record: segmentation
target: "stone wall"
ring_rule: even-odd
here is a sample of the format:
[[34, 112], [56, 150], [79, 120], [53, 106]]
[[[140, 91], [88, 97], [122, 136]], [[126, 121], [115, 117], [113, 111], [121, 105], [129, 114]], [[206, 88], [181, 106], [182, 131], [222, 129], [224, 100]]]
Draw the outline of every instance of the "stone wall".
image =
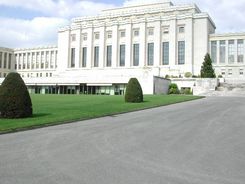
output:
[[159, 77], [154, 76], [154, 94], [168, 94], [168, 91], [169, 85], [171, 82], [171, 80]]

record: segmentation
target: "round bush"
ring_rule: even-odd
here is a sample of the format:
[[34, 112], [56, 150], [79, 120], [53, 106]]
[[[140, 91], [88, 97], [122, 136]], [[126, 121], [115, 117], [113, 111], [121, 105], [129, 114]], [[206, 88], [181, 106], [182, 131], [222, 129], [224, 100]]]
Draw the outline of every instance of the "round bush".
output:
[[125, 98], [125, 102], [138, 103], [143, 102], [143, 94], [142, 89], [140, 84], [136, 78], [131, 78], [128, 83], [126, 89]]
[[168, 94], [180, 94], [180, 92], [178, 88], [177, 84], [173, 83], [172, 82], [169, 86]]
[[9, 73], [3, 82], [0, 89], [0, 117], [3, 118], [23, 118], [32, 116], [32, 104], [31, 99], [26, 86], [24, 82], [18, 73]]

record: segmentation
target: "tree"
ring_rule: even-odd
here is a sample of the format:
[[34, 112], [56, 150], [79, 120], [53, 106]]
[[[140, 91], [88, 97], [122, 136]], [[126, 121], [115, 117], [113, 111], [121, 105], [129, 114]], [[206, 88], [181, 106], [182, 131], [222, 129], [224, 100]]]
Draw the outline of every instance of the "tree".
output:
[[212, 61], [210, 55], [207, 53], [205, 56], [203, 64], [201, 68], [201, 78], [214, 78], [216, 77], [215, 72], [212, 65]]
[[26, 86], [24, 82], [18, 73], [9, 73], [3, 82], [0, 91], [0, 117], [3, 118], [23, 118], [32, 116], [32, 104], [31, 99]]
[[138, 103], [143, 102], [143, 94], [142, 89], [140, 84], [136, 78], [131, 78], [128, 83], [126, 89], [125, 98], [125, 102]]

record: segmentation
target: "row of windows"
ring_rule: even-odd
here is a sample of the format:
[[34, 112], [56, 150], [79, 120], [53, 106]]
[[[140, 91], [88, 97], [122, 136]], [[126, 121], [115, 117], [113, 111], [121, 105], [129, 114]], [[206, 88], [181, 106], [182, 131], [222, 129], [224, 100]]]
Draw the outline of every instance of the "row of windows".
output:
[[7, 69], [11, 69], [12, 61], [12, 54], [4, 52], [0, 52], [0, 68]]
[[25, 69], [46, 69], [50, 68], [52, 69], [56, 67], [57, 57], [57, 51], [50, 51], [52, 52], [47, 51], [43, 51], [41, 52], [23, 53], [17, 54], [15, 55], [16, 59], [16, 62], [15, 69], [20, 69], [18, 70]]
[[[140, 44], [136, 43], [138, 44], [133, 44], [132, 55], [132, 60], [133, 58], [132, 65], [135, 66], [139, 66], [140, 58]], [[185, 64], [185, 41], [179, 41], [178, 44], [178, 64], [180, 65]], [[162, 65], [168, 65], [169, 63], [169, 42], [163, 42], [162, 45], [162, 62], [161, 60]], [[153, 66], [154, 64], [154, 43], [148, 43], [147, 46], [147, 65], [149, 66]], [[126, 46], [127, 45], [123, 44], [119, 46], [119, 66], [123, 67], [124, 65], [125, 67], [126, 53]], [[106, 46], [106, 67], [111, 67], [112, 65], [112, 53], [113, 49], [111, 45]], [[99, 46], [94, 47], [93, 67], [98, 67], [99, 65]], [[87, 65], [87, 47], [83, 47], [82, 50], [82, 58], [81, 67], [86, 67]], [[75, 68], [75, 48], [71, 48], [71, 58], [69, 67], [73, 68], [74, 66]]]
[[[228, 40], [228, 48], [226, 49], [227, 42], [225, 40], [217, 41], [211, 41], [211, 56], [213, 63], [217, 63], [217, 54], [219, 54], [219, 63], [223, 63], [223, 65], [226, 61], [226, 50], [228, 50], [228, 62], [229, 64], [233, 64], [235, 61], [235, 57], [237, 54], [237, 62], [239, 63], [243, 63], [244, 61], [244, 51], [245, 53], [244, 40], [239, 39], [241, 40], [237, 40], [237, 45], [235, 44], [235, 40]], [[217, 53], [217, 47], [218, 49], [217, 43], [219, 43], [219, 53]], [[237, 51], [236, 49], [237, 46]]]
[[33, 77], [51, 77], [54, 75], [51, 73], [29, 73], [25, 74], [21, 74], [22, 77], [32, 78]]
[[[232, 74], [234, 73], [233, 69], [228, 69], [227, 72], [228, 76], [234, 75]], [[238, 72], [240, 76], [243, 76], [244, 74], [244, 69], [239, 69], [239, 71]], [[221, 75], [226, 76], [226, 69], [221, 69]]]
[[[149, 36], [153, 36], [154, 34], [154, 28], [148, 28], [147, 31], [147, 35]], [[134, 29], [133, 31], [133, 35], [134, 37], [138, 37], [140, 34], [140, 29]], [[119, 30], [119, 36], [122, 38], [126, 37], [126, 30]], [[164, 34], [168, 34], [169, 32], [169, 26], [166, 26], [162, 28], [162, 33]], [[183, 26], [178, 26], [178, 32], [180, 33], [184, 33], [185, 31], [185, 26], [181, 25]], [[100, 33], [98, 32], [94, 32], [94, 38], [95, 40], [99, 40], [100, 38]], [[112, 31], [107, 31], [106, 36], [107, 39], [111, 39], [112, 37]], [[86, 33], [82, 34], [82, 37], [83, 41], [87, 41], [88, 37], [88, 35], [89, 34]], [[71, 34], [71, 40], [72, 42], [76, 41], [76, 34]]]

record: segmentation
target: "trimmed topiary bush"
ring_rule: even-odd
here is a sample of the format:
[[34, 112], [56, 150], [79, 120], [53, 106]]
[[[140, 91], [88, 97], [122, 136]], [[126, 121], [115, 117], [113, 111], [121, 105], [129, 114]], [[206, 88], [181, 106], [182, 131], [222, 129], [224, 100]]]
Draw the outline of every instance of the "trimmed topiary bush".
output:
[[188, 78], [192, 77], [192, 73], [190, 72], [186, 72], [184, 76], [186, 77], [184, 78]]
[[177, 84], [173, 83], [172, 82], [169, 86], [168, 94], [180, 94], [180, 92], [178, 88]]
[[125, 98], [125, 102], [135, 103], [139, 103], [143, 102], [143, 94], [142, 89], [140, 84], [136, 78], [131, 78], [128, 83], [126, 89]]
[[31, 99], [26, 86], [24, 82], [18, 73], [9, 73], [3, 82], [0, 89], [0, 117], [3, 118], [23, 118], [32, 116], [32, 104]]

